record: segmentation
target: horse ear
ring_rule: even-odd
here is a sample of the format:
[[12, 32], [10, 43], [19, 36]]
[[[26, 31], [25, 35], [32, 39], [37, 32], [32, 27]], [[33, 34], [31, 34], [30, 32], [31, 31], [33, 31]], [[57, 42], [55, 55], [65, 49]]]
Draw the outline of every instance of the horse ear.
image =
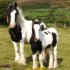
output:
[[34, 23], [35, 19], [35, 18], [33, 18], [32, 20]]
[[43, 22], [42, 21], [41, 17], [40, 19], [39, 17], [39, 23]]
[[34, 25], [35, 19], [36, 18], [32, 19], [32, 27]]
[[14, 3], [14, 8], [18, 7], [17, 6], [17, 2]]
[[35, 22], [35, 18], [33, 18], [32, 21], [33, 24]]

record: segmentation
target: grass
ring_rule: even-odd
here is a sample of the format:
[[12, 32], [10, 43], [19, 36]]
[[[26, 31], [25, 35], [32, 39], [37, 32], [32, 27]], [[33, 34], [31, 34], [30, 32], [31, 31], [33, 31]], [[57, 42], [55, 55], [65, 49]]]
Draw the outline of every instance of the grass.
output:
[[[3, 27], [5, 28], [0, 28], [0, 70], [32, 70], [32, 54], [30, 44], [25, 44], [25, 55], [26, 53], [27, 66], [25, 66], [18, 64], [14, 62], [14, 58], [15, 54], [14, 55], [15, 51], [14, 53], [14, 48], [9, 35], [8, 30], [8, 26], [7, 28]], [[70, 70], [70, 28], [57, 28], [57, 29], [59, 33], [59, 37], [58, 52], [58, 59], [59, 67], [56, 69], [55, 70]], [[48, 21], [47, 20], [47, 17], [50, 11], [49, 9], [24, 9], [23, 12], [24, 10], [23, 14], [24, 13], [26, 17], [30, 17], [27, 19], [33, 19], [35, 16], [36, 18], [39, 17], [43, 18], [44, 22]], [[36, 70], [48, 70], [47, 65], [48, 64], [46, 64], [44, 69], [37, 68], [39, 69]], [[62, 11], [58, 10], [55, 12], [56, 15]], [[39, 67], [39, 63], [38, 61], [38, 65]], [[53, 26], [53, 25], [54, 24], [50, 25]], [[5, 68], [3, 67], [6, 66]], [[51, 69], [53, 70], [55, 69]]]
[[[58, 25], [63, 26], [64, 26], [65, 23], [66, 26], [70, 26], [70, 22], [69, 24], [70, 20], [70, 8], [59, 8], [55, 7], [51, 8], [45, 8], [47, 9], [43, 8], [39, 8], [35, 7], [37, 8], [31, 8], [33, 7], [29, 8], [24, 9], [22, 6], [22, 8], [24, 12], [22, 13], [24, 13], [26, 18], [29, 19], [37, 18], [41, 18], [45, 21], [44, 22], [48, 23], [46, 22], [52, 23], [56, 23], [54, 22], [58, 23], [56, 24], [61, 23]], [[46, 7], [46, 6], [45, 5], [45, 7]]]
[[[32, 56], [31, 58], [32, 54], [31, 49], [29, 44], [25, 44], [25, 51], [27, 62], [27, 66], [20, 65], [14, 62], [14, 48], [12, 43], [8, 32], [8, 28], [0, 28], [0, 70], [33, 70], [31, 69], [32, 67]], [[57, 29], [59, 33], [59, 37], [58, 52], [58, 59], [59, 67], [56, 69], [55, 70], [70, 70], [70, 29], [68, 28], [57, 28]], [[5, 64], [9, 66], [8, 68], [3, 68], [3, 64], [4, 66]], [[46, 66], [45, 69], [42, 69], [38, 68], [38, 70], [48, 70], [48, 69]], [[53, 70], [55, 69], [51, 69]]]

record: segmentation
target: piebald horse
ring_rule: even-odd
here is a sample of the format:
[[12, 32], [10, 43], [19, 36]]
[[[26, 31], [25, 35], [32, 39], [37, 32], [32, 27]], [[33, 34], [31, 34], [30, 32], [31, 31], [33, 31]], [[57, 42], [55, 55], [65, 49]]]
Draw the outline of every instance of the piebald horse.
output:
[[[8, 8], [7, 9], [7, 21], [9, 24], [9, 32], [12, 42], [14, 46], [15, 52], [15, 61], [21, 64], [26, 65], [26, 61], [24, 51], [24, 45], [25, 39], [29, 44], [32, 33], [32, 22], [33, 24], [32, 20], [26, 20], [23, 15], [22, 10], [18, 7], [16, 1], [14, 4], [10, 4]], [[45, 29], [46, 27], [46, 25], [41, 21], [40, 20], [41, 26], [42, 24]], [[20, 42], [20, 49], [18, 49], [17, 43]]]
[[43, 58], [47, 59], [46, 58], [45, 55], [47, 54], [45, 52], [48, 48], [49, 58], [49, 64], [48, 68], [51, 68], [49, 69], [53, 68], [57, 68], [58, 67], [57, 56], [57, 49], [58, 37], [58, 33], [56, 29], [54, 28], [50, 28], [44, 29], [44, 28], [40, 23], [38, 19], [34, 19], [33, 22], [32, 31], [32, 35], [30, 39], [31, 48], [33, 55], [33, 69], [36, 69], [37, 67], [37, 54], [36, 56], [37, 50], [39, 52], [39, 56], [40, 66], [41, 68], [44, 67], [43, 64]]

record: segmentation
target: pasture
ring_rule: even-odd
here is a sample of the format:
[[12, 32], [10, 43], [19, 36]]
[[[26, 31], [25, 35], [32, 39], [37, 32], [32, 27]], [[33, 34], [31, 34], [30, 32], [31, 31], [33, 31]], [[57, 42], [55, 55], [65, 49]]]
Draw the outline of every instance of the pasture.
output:
[[[14, 56], [15, 56], [14, 52], [14, 48], [9, 35], [8, 31], [8, 27], [3, 27], [5, 28], [0, 28], [0, 70], [33, 70], [31, 69], [32, 67], [32, 54], [30, 44], [25, 44], [25, 55], [26, 53], [27, 66], [25, 66], [18, 64], [14, 62]], [[50, 25], [54, 27], [58, 30], [59, 34], [59, 38], [58, 49], [58, 61], [59, 67], [56, 69], [55, 70], [70, 70], [70, 28], [66, 27], [68, 28], [64, 28], [56, 27], [52, 25]], [[24, 13], [27, 19], [31, 19], [35, 17], [39, 17], [43, 18], [43, 19], [46, 23], [47, 19], [46, 21], [45, 18], [48, 14], [49, 13], [45, 12], [50, 10], [42, 9], [31, 9], [33, 10], [29, 9], [25, 9], [23, 13]], [[49, 64], [45, 64], [45, 68], [43, 69], [38, 68], [37, 70], [48, 70], [47, 65]], [[55, 69], [51, 69], [53, 70]], [[38, 63], [39, 65], [39, 62]]]
[[[18, 64], [13, 61], [14, 59], [14, 48], [8, 33], [8, 28], [0, 28], [0, 70], [31, 70], [32, 64], [32, 59], [31, 54], [32, 56], [31, 48], [29, 44], [25, 44], [25, 51], [27, 62], [27, 66], [25, 66]], [[58, 52], [58, 59], [59, 67], [56, 69], [54, 70], [69, 70], [70, 68], [70, 29], [68, 28], [57, 28], [57, 29], [59, 33], [59, 37]], [[46, 66], [46, 69], [42, 69], [44, 70], [48, 70]], [[40, 70], [39, 68], [38, 70]]]

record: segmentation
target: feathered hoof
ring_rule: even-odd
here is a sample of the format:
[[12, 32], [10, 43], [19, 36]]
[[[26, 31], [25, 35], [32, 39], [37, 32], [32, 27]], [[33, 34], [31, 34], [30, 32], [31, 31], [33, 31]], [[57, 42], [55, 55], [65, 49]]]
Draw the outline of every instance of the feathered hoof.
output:
[[47, 68], [44, 67], [40, 68], [40, 70], [47, 70], [45, 69]]
[[53, 69], [53, 66], [50, 66], [47, 68], [52, 69]]
[[54, 69], [58, 67], [58, 63], [57, 65], [54, 65], [53, 67]]
[[20, 63], [19, 60], [14, 60], [15, 63]]
[[20, 61], [19, 64], [26, 66], [28, 64], [25, 62]]
[[37, 70], [37, 66], [32, 68], [34, 69], [32, 70]]
[[37, 70], [37, 68], [32, 69], [35, 70]]

